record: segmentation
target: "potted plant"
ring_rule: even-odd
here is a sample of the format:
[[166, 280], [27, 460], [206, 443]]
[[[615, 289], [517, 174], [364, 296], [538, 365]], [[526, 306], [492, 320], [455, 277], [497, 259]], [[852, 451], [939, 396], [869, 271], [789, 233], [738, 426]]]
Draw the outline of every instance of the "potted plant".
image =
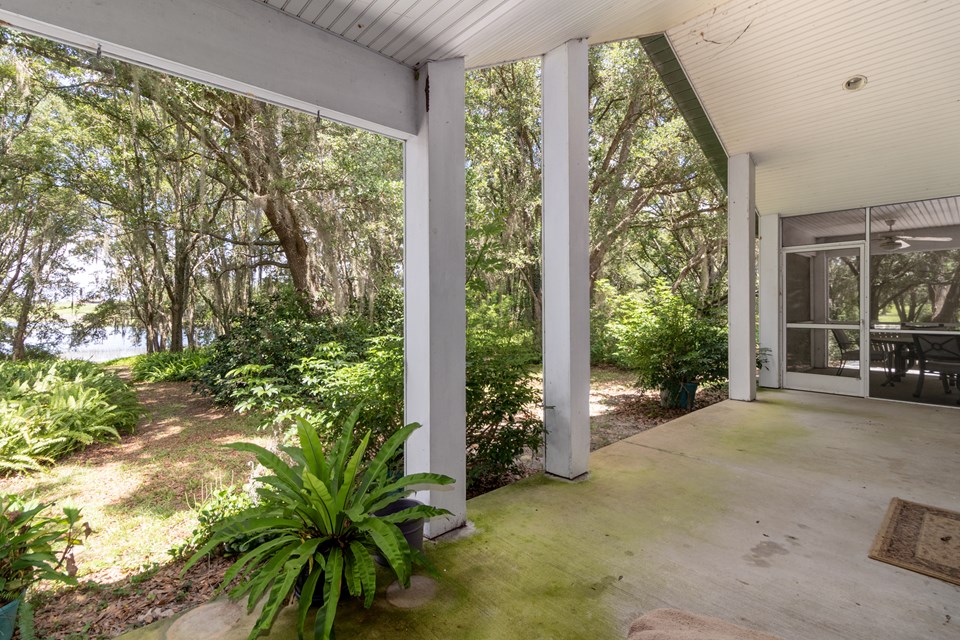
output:
[[698, 384], [726, 379], [728, 361], [726, 328], [717, 321], [701, 314], [663, 282], [656, 285], [642, 297], [626, 299], [620, 311], [620, 319], [611, 326], [618, 342], [617, 354], [622, 363], [638, 375], [638, 386], [660, 390], [662, 406], [692, 409]]
[[263, 541], [239, 558], [226, 572], [221, 590], [236, 580], [240, 581], [228, 593], [233, 599], [247, 594], [250, 612], [266, 596], [265, 604], [248, 638], [252, 640], [269, 628], [299, 582], [298, 635], [303, 636], [307, 615], [316, 592], [322, 593], [322, 603], [314, 629], [314, 640], [330, 640], [339, 600], [346, 595], [364, 598], [364, 607], [371, 606], [376, 588], [375, 556], [379, 556], [404, 587], [409, 586], [413, 563], [419, 553], [411, 548], [397, 524], [450, 513], [444, 510], [420, 504], [384, 515], [385, 509], [411, 494], [414, 486], [445, 485], [454, 482], [447, 476], [423, 473], [391, 478], [387, 467], [407, 438], [420, 425], [411, 423], [394, 433], [371, 459], [364, 459], [371, 433], [367, 432], [355, 446], [354, 425], [357, 415], [356, 411], [345, 424], [333, 447], [325, 453], [314, 427], [301, 418], [296, 426], [300, 445], [280, 447], [289, 461], [257, 445], [241, 443], [226, 446], [253, 454], [270, 473], [259, 478], [255, 505], [223, 521], [211, 539], [186, 563], [185, 571], [211, 550], [238, 535], [251, 536]]
[[76, 585], [76, 567], [73, 561], [72, 548], [79, 543], [77, 525], [80, 515], [80, 509], [64, 508], [62, 515], [47, 516], [43, 513], [53, 505], [26, 501], [17, 495], [0, 495], [0, 640], [9, 640], [13, 635], [17, 611], [23, 594], [28, 587], [41, 580], [53, 580]]

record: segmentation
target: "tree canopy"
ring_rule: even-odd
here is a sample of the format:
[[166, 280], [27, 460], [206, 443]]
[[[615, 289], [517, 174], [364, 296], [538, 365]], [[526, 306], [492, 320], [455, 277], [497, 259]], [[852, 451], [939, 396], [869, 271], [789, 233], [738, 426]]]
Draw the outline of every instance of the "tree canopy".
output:
[[[372, 316], [396, 299], [402, 277], [403, 175], [401, 142], [4, 29], [0, 35], [0, 315], [7, 318], [2, 340], [21, 358], [27, 337], [42, 342], [43, 330], [63, 330], [56, 302], [71, 292], [81, 297], [70, 272], [81, 263], [99, 265], [96, 287], [87, 286], [82, 297], [98, 303], [95, 310], [73, 324], [75, 340], [83, 340], [113, 325], [132, 325], [145, 336], [148, 351], [178, 351], [230, 329], [230, 319], [282, 285], [291, 287], [317, 314]], [[695, 308], [707, 311], [725, 300], [724, 196], [719, 184], [637, 40], [590, 49], [590, 278], [621, 293], [664, 279]], [[467, 79], [468, 290], [475, 300], [497, 304], [517, 322], [534, 329], [541, 321], [540, 223], [541, 195], [540, 66], [535, 60], [470, 72]]]

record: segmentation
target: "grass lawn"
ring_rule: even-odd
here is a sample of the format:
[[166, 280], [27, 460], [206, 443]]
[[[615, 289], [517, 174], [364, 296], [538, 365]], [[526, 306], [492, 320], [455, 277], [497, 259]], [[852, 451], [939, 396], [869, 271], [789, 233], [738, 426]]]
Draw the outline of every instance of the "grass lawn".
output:
[[154, 563], [168, 561], [167, 551], [188, 536], [196, 524], [191, 506], [218, 485], [246, 482], [251, 456], [225, 449], [220, 445], [238, 441], [266, 442], [265, 436], [257, 431], [255, 420], [214, 405], [209, 400], [191, 393], [190, 383], [137, 384], [138, 395], [146, 412], [133, 436], [125, 437], [121, 442], [100, 444], [65, 459], [44, 473], [0, 479], [0, 492], [30, 494], [38, 499], [81, 507], [83, 517], [94, 531], [83, 547], [77, 548], [78, 578], [109, 583], [133, 574]]

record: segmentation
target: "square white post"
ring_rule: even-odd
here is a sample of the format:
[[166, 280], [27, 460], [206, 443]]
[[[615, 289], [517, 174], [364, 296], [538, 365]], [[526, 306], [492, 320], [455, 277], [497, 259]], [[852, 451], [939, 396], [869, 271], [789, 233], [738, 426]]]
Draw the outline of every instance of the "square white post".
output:
[[769, 349], [765, 365], [760, 372], [760, 386], [768, 388], [777, 388], [781, 387], [780, 374], [780, 364], [782, 353], [781, 340], [780, 291], [781, 285], [780, 262], [780, 216], [775, 214], [760, 217], [759, 317], [760, 346]]
[[590, 365], [589, 300], [588, 100], [588, 45], [584, 39], [566, 43], [543, 56], [543, 183], [543, 353], [546, 442], [545, 469], [549, 474], [572, 479], [587, 473], [590, 443], [589, 404]]
[[428, 522], [426, 533], [431, 538], [463, 525], [466, 517], [465, 366], [466, 357], [465, 266], [465, 72], [462, 58], [429, 63], [421, 69], [418, 81], [419, 111], [418, 135], [409, 139], [405, 146], [404, 324], [405, 343], [405, 420], [422, 424], [405, 445], [405, 468], [407, 473], [428, 472], [445, 474], [456, 479], [453, 486], [418, 492], [417, 498], [434, 506], [448, 509], [453, 515]]
[[729, 283], [728, 306], [729, 340], [728, 362], [729, 366], [729, 398], [736, 400], [751, 401], [756, 399], [755, 368], [756, 336], [755, 265], [756, 232], [755, 181], [755, 166], [751, 155], [747, 153], [730, 157], [728, 164], [728, 261]]

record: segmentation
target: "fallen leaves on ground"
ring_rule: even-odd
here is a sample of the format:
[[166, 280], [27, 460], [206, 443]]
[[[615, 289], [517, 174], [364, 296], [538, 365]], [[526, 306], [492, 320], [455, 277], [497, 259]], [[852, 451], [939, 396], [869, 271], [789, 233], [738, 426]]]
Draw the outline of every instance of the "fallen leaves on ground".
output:
[[77, 638], [112, 638], [132, 629], [169, 617], [212, 599], [232, 561], [224, 558], [212, 558], [198, 563], [186, 575], [180, 576], [185, 560], [178, 560], [108, 584], [85, 582], [79, 586], [54, 593], [40, 594], [35, 605], [35, 629], [37, 637], [58, 640]]

